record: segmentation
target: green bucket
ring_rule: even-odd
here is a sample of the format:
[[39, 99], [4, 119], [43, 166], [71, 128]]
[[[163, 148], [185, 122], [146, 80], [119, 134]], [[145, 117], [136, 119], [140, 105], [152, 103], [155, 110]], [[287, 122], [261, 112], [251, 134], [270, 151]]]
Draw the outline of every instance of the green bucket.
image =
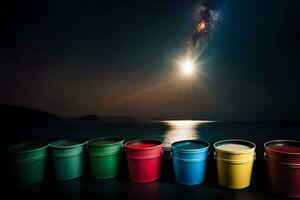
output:
[[114, 177], [120, 174], [121, 168], [122, 155], [123, 145], [124, 140], [122, 138], [110, 137], [102, 137], [104, 138], [99, 138], [91, 140], [88, 143], [88, 147], [90, 166], [91, 173], [92, 177], [101, 179], [105, 179]]
[[31, 142], [27, 142], [11, 146], [8, 150], [8, 156], [10, 163], [10, 168], [12, 172], [12, 176], [18, 185], [27, 185], [35, 183], [41, 181], [44, 177], [46, 158], [47, 148], [47, 144], [42, 142], [33, 141]]
[[86, 141], [76, 140], [59, 140], [48, 144], [50, 148], [53, 160], [54, 173], [56, 178], [60, 180], [66, 180], [76, 178], [82, 175], [83, 171], [84, 163], [84, 153]]

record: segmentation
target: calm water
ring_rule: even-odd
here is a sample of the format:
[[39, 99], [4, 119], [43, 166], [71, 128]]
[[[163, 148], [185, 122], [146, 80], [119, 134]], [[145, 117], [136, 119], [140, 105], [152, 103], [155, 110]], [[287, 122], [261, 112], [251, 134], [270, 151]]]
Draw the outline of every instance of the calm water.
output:
[[182, 140], [195, 139], [201, 139], [201, 133], [200, 128], [210, 123], [214, 123], [213, 121], [209, 121], [189, 120], [168, 120], [164, 121], [160, 121], [164, 124], [169, 128], [164, 132], [162, 136], [163, 138], [163, 142], [165, 147], [170, 147], [172, 143], [178, 141]]
[[162, 140], [166, 148], [170, 147], [171, 143], [176, 141], [190, 139], [198, 139], [206, 141], [213, 145], [214, 142], [225, 139], [234, 138], [238, 138], [252, 141], [257, 144], [257, 151], [262, 152], [262, 144], [268, 140], [279, 139], [291, 139], [300, 140], [300, 123], [256, 123], [226, 122], [205, 121], [195, 120], [167, 120], [165, 121], [158, 121], [150, 123], [108, 123], [86, 122], [66, 122], [62, 124], [43, 126], [34, 126], [19, 128], [14, 128], [2, 131], [6, 137], [7, 141], [4, 143], [9, 144], [26, 140], [39, 139], [51, 140], [65, 138], [84, 138], [89, 139], [104, 136], [119, 136], [124, 137], [125, 140], [134, 139], [149, 138]]

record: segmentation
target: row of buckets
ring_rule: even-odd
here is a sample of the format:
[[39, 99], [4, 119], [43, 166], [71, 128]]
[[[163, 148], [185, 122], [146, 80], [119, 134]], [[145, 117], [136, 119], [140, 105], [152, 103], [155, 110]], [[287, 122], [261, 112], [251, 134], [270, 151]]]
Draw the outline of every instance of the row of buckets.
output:
[[[136, 140], [125, 142], [122, 138], [108, 137], [88, 141], [72, 140], [59, 140], [48, 144], [44, 144], [39, 142], [30, 142], [13, 145], [8, 149], [12, 172], [17, 183], [21, 185], [28, 185], [39, 181], [44, 178], [47, 151], [48, 147], [53, 161], [53, 166], [56, 178], [62, 180], [72, 179], [81, 176], [83, 171], [85, 151], [87, 151], [89, 159], [91, 176], [95, 178], [105, 179], [114, 177], [120, 175], [121, 162], [124, 152], [126, 156], [128, 168], [128, 176], [131, 181], [136, 182], [149, 182], [160, 178], [160, 167], [162, 162], [163, 150], [163, 145], [161, 141], [157, 140]], [[264, 143], [264, 148], [270, 187], [275, 192], [284, 196], [295, 197], [300, 197], [300, 141], [288, 140], [275, 140]], [[255, 159], [255, 144], [245, 140], [231, 139], [217, 142], [213, 145], [215, 150], [214, 157], [217, 164], [218, 183], [224, 187], [234, 189], [240, 189], [248, 187], [250, 185], [253, 163]], [[176, 142], [171, 145], [171, 156], [176, 181], [182, 184], [189, 185], [202, 184], [205, 179], [206, 166], [209, 154], [209, 149], [210, 145], [206, 142], [198, 140], [186, 140]]]

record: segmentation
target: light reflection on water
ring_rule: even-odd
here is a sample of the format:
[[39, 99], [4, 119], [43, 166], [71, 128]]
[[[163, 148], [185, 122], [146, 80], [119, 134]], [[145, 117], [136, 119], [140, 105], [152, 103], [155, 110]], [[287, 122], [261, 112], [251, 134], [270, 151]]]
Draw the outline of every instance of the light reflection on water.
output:
[[200, 137], [200, 133], [197, 129], [201, 126], [208, 123], [212, 122], [214, 121], [209, 121], [191, 120], [169, 120], [165, 121], [160, 121], [166, 124], [169, 128], [165, 133], [164, 132], [163, 139], [164, 147], [169, 148], [173, 142], [180, 141], [180, 140], [199, 139]]

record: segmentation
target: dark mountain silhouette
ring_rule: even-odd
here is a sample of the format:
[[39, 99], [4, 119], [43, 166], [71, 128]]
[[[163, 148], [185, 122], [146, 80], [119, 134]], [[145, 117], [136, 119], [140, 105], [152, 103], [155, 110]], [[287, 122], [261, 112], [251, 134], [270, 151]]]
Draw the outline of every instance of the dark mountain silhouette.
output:
[[[29, 108], [19, 106], [5, 105], [0, 105], [0, 121], [3, 126], [20, 126], [29, 125], [46, 124], [50, 124], [61, 123], [65, 121], [57, 116], [53, 114], [47, 112]], [[82, 117], [70, 117], [65, 120], [69, 122], [84, 122], [91, 123], [89, 122], [96, 123], [137, 123], [146, 122], [148, 121], [141, 120], [133, 117], [127, 116], [98, 116], [94, 114], [89, 114]]]
[[80, 119], [82, 120], [87, 121], [95, 121], [99, 120], [99, 117], [98, 116], [93, 114], [89, 114], [89, 115], [84, 116]]
[[33, 109], [19, 106], [4, 105], [0, 105], [0, 117], [1, 123], [5, 126], [17, 126], [22, 125], [43, 124], [49, 124], [62, 122], [63, 120], [61, 119], [57, 116], [53, 114], [46, 112]]
[[136, 118], [128, 116], [118, 115], [120, 116], [98, 116], [94, 114], [89, 114], [82, 117], [72, 117], [66, 118], [66, 121], [73, 122], [83, 122], [108, 123], [134, 123], [149, 122], [147, 121]]

